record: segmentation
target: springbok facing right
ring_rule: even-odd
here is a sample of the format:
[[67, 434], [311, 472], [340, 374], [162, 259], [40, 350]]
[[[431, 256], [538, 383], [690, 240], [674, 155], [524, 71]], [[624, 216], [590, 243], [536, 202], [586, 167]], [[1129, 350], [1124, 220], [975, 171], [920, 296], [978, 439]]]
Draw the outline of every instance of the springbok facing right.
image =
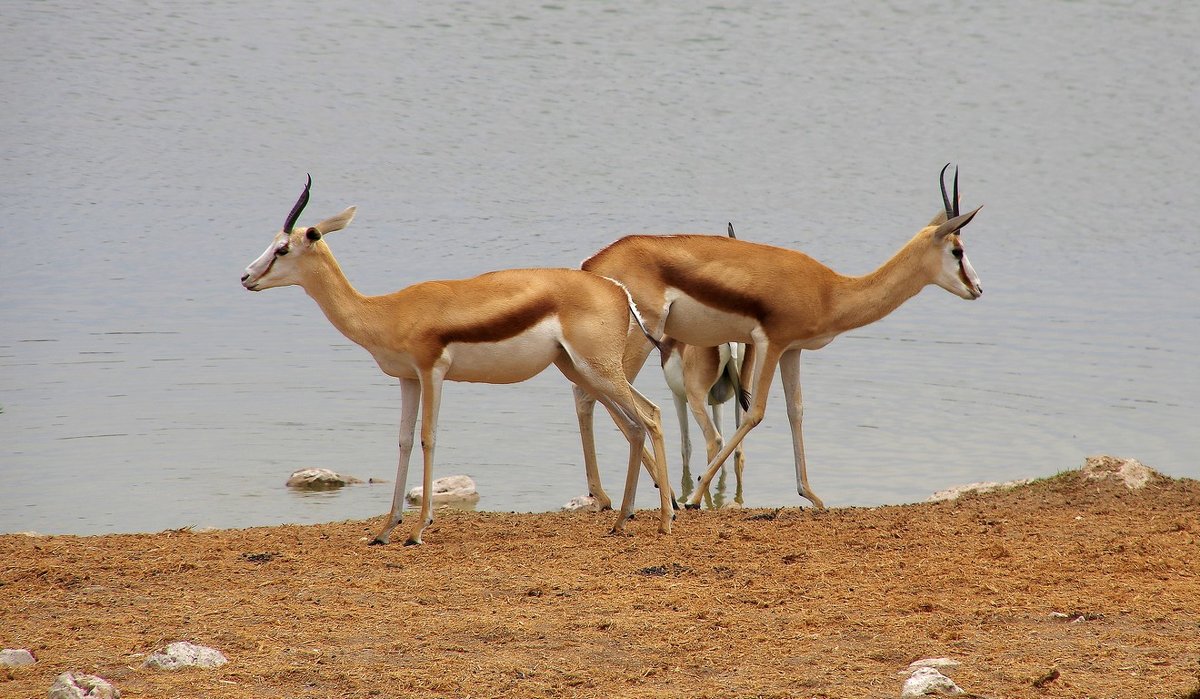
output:
[[[798, 493], [819, 508], [825, 507], [808, 484], [801, 426], [803, 411], [800, 383], [800, 351], [822, 349], [844, 332], [878, 321], [929, 285], [937, 285], [963, 299], [974, 300], [983, 295], [979, 279], [968, 260], [959, 234], [980, 209], [960, 214], [956, 170], [953, 201], [947, 193], [944, 176], [948, 163], [940, 178], [944, 209], [877, 270], [862, 276], [844, 276], [799, 251], [709, 235], [631, 235], [614, 242], [583, 262], [581, 268], [619, 281], [629, 290], [648, 328], [657, 337], [666, 334], [690, 345], [715, 346], [725, 342], [746, 342], [752, 403], [743, 423], [710, 462], [687, 506], [697, 508], [714, 475], [747, 433], [763, 420], [771, 379], [779, 370], [791, 429]], [[632, 332], [624, 360], [626, 376], [636, 376], [652, 349], [651, 343]], [[592, 421], [591, 405], [576, 403], [581, 428]]]

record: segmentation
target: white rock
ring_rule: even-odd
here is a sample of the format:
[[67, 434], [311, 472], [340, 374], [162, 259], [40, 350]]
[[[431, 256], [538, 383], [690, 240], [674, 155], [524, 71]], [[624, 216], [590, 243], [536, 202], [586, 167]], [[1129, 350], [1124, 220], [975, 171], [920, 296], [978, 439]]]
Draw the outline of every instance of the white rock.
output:
[[1141, 463], [1135, 459], [1122, 459], [1117, 457], [1100, 455], [1086, 458], [1081, 470], [1087, 475], [1089, 479], [1098, 480], [1112, 479], [1122, 481], [1129, 490], [1136, 490], [1145, 487], [1155, 474], [1153, 470]]
[[[434, 505], [456, 504], [474, 502], [479, 499], [475, 482], [467, 475], [457, 475], [434, 479], [432, 486], [433, 492], [432, 501]], [[411, 489], [407, 494], [407, 500], [413, 504], [420, 504], [423, 492], [423, 486], [418, 486]]]
[[107, 681], [99, 677], [91, 675], [67, 672], [59, 675], [48, 691], [48, 699], [119, 699], [121, 693]]
[[965, 694], [953, 681], [932, 667], [918, 667], [904, 684], [900, 695], [901, 699], [910, 699], [928, 696], [949, 696]]
[[600, 512], [601, 508], [599, 502], [593, 497], [588, 495], [574, 497], [561, 507], [561, 511], [568, 512]]
[[328, 469], [320, 468], [309, 468], [293, 472], [285, 484], [289, 487], [315, 489], [326, 489], [337, 488], [352, 484], [363, 483], [360, 479], [350, 476], [345, 476]]
[[228, 662], [227, 658], [220, 652], [214, 649], [182, 641], [171, 643], [162, 650], [151, 655], [144, 661], [143, 666], [151, 669], [172, 670], [188, 667], [213, 668], [222, 666]]
[[0, 651], [0, 667], [18, 667], [36, 664], [36, 660], [29, 650], [23, 649], [4, 649]]

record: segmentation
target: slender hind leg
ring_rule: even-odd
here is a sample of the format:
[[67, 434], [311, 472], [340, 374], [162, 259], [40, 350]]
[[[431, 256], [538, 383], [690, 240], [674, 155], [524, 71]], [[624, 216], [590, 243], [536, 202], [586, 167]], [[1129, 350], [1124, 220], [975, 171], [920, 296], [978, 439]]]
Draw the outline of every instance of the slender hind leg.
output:
[[595, 499], [601, 510], [611, 510], [611, 500], [602, 487], [598, 469], [594, 433], [594, 412], [595, 400], [586, 391], [576, 384], [573, 389], [577, 417], [582, 444], [584, 461], [589, 495]]
[[[661, 428], [658, 422], [659, 411], [655, 405], [632, 389], [619, 370], [608, 371], [603, 366], [578, 362], [568, 351], [554, 363], [566, 377], [604, 405], [629, 442], [630, 453], [621, 512], [613, 529], [614, 533], [623, 533], [625, 523], [631, 515], [634, 505], [639, 470], [643, 462], [656, 483], [665, 483], [663, 471], [656, 460], [665, 457]], [[660, 489], [660, 504], [661, 508], [660, 531], [669, 532], [672, 513], [668, 487]], [[647, 432], [651, 435], [655, 456], [643, 453]]]

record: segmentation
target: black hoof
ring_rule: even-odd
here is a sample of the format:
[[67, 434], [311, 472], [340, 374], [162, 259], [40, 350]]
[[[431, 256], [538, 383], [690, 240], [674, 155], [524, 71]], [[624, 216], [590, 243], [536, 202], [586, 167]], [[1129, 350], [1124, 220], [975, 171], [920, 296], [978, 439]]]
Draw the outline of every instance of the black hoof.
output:
[[687, 503], [685, 506], [686, 509], [691, 510], [699, 510], [700, 508], [700, 504], [698, 503], [692, 504], [694, 503]]
[[385, 545], [389, 542], [387, 542], [378, 538], [374, 538], [369, 542], [368, 546], [380, 546]]
[[422, 544], [422, 542], [418, 540], [409, 539], [404, 542], [404, 547], [414, 546], [418, 546]]

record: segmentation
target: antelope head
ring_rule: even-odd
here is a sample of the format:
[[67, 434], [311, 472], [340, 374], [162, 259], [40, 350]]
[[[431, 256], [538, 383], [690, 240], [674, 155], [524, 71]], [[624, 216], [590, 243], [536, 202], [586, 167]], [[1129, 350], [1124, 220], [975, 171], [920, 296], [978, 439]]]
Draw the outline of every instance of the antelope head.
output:
[[338, 215], [306, 228], [295, 228], [296, 222], [308, 202], [311, 185], [311, 176], [309, 176], [303, 191], [288, 215], [283, 226], [263, 253], [247, 267], [241, 279], [242, 284], [247, 290], [258, 291], [274, 287], [301, 284], [306, 263], [324, 235], [345, 228], [355, 216], [356, 207], [351, 206]]
[[930, 237], [938, 257], [938, 269], [933, 283], [969, 301], [979, 298], [983, 292], [979, 278], [968, 259], [961, 241], [961, 229], [969, 223], [982, 206], [962, 215], [959, 210], [958, 171], [956, 166], [953, 184], [953, 198], [947, 192], [944, 178], [949, 162], [943, 169], [939, 177], [944, 208], [931, 221], [926, 230], [930, 230]]

